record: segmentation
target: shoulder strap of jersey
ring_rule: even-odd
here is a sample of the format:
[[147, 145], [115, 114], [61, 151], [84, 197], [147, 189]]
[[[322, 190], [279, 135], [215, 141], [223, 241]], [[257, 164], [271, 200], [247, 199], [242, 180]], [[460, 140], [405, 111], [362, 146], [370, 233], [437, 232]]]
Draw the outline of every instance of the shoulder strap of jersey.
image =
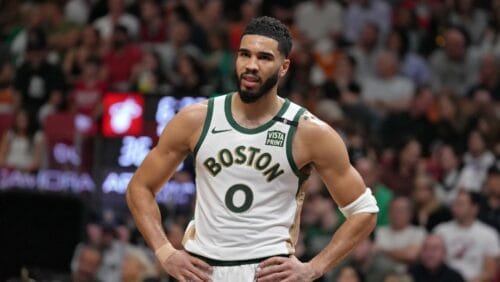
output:
[[209, 130], [214, 110], [214, 99], [216, 98], [209, 98], [208, 103], [207, 111], [202, 131], [197, 143], [194, 149], [193, 153], [194, 157], [195, 157]]
[[299, 120], [302, 115], [306, 112], [306, 109], [302, 107], [298, 107], [298, 109], [293, 119], [290, 124], [289, 130], [287, 135], [286, 146], [286, 153], [289, 164], [292, 169], [301, 182], [307, 179], [308, 175], [302, 172], [298, 167], [293, 157], [293, 152], [292, 147], [293, 143], [293, 139], [297, 129]]

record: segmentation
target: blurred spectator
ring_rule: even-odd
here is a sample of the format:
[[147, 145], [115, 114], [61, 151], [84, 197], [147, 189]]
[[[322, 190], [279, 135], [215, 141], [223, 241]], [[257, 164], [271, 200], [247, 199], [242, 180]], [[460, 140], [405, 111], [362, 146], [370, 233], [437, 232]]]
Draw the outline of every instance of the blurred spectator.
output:
[[477, 192], [481, 192], [489, 168], [494, 164], [495, 158], [493, 154], [486, 146], [484, 138], [481, 133], [476, 130], [474, 130], [469, 133], [468, 140], [468, 149], [463, 158], [464, 165], [461, 171], [460, 179], [458, 185], [464, 189]]
[[157, 43], [161, 43], [167, 40], [167, 25], [162, 13], [161, 8], [158, 2], [154, 0], [146, 0], [144, 1], [140, 1], [140, 28], [139, 39], [142, 44]]
[[465, 36], [463, 32], [456, 28], [448, 28], [444, 34], [444, 49], [436, 50], [432, 55], [430, 59], [431, 67], [433, 74], [433, 79], [432, 83], [435, 91], [440, 91], [444, 89], [450, 90], [455, 95], [464, 96], [468, 86], [469, 88], [475, 80], [476, 82], [477, 64], [472, 53], [467, 44]]
[[300, 3], [295, 7], [294, 24], [296, 25], [302, 36], [313, 42], [317, 42], [320, 40], [325, 39], [332, 40], [342, 32], [343, 14], [342, 6], [335, 1], [331, 0], [315, 0], [313, 1], [305, 1]]
[[439, 157], [439, 165], [441, 169], [441, 176], [439, 179], [439, 184], [437, 190], [437, 196], [440, 202], [447, 206], [451, 206], [452, 202], [454, 201], [459, 189], [458, 185], [460, 176], [461, 164], [458, 152], [449, 144], [444, 144], [440, 150]]
[[111, 38], [115, 30], [116, 26], [122, 26], [126, 28], [131, 38], [137, 38], [139, 29], [139, 23], [136, 17], [130, 14], [126, 13], [124, 0], [108, 0], [108, 14], [95, 20], [93, 24], [99, 31], [101, 38], [107, 40]]
[[178, 20], [169, 22], [169, 40], [163, 44], [156, 46], [157, 50], [161, 58], [162, 67], [166, 74], [168, 79], [175, 74], [174, 66], [177, 58], [180, 53], [187, 53], [197, 58], [200, 58], [202, 53], [201, 53], [200, 49], [191, 43], [191, 36], [192, 28], [190, 24], [185, 21]]
[[342, 110], [337, 102], [329, 99], [322, 99], [317, 102], [317, 104], [315, 108], [317, 117], [324, 121], [334, 128], [336, 128], [337, 132], [342, 135], [344, 134], [344, 128], [346, 124], [345, 120], [345, 116]]
[[173, 90], [173, 95], [177, 97], [192, 96], [208, 96], [211, 92], [206, 83], [206, 75], [200, 62], [193, 56], [187, 53], [181, 53], [177, 58], [174, 67], [175, 73], [178, 75], [172, 78]]
[[22, 24], [21, 30], [16, 33], [13, 37], [10, 46], [10, 52], [14, 55], [16, 63], [22, 61], [24, 53], [28, 49], [29, 38], [34, 35], [30, 35], [38, 30], [42, 29], [44, 18], [41, 7], [41, 4], [35, 3], [26, 3], [21, 6]]
[[383, 278], [388, 274], [392, 272], [395, 266], [394, 262], [393, 262], [380, 252], [377, 251], [371, 235], [363, 241], [352, 251], [351, 255], [341, 262], [338, 267], [336, 267], [332, 276], [334, 279], [330, 281], [336, 281], [341, 273], [339, 272], [346, 266], [348, 268], [353, 266], [362, 272], [364, 277], [364, 282], [378, 282], [383, 281]]
[[433, 122], [434, 97], [430, 87], [424, 86], [417, 89], [415, 94], [410, 98], [408, 111], [392, 112], [381, 122], [378, 134], [379, 138], [384, 146], [394, 146], [403, 141], [410, 136], [414, 136], [422, 146], [422, 151], [424, 155], [428, 155], [431, 145], [435, 142], [436, 128], [434, 120]]
[[89, 18], [90, 10], [91, 6], [95, 4], [98, 0], [67, 0], [64, 9], [64, 15], [66, 20], [70, 20], [81, 25], [87, 24]]
[[362, 177], [366, 185], [372, 189], [372, 192], [376, 198], [379, 209], [377, 220], [377, 227], [389, 225], [389, 216], [390, 204], [393, 198], [393, 192], [387, 188], [384, 184], [380, 182], [380, 172], [379, 168], [374, 161], [369, 158], [359, 158], [355, 163], [355, 167], [358, 171]]
[[220, 93], [226, 93], [235, 89], [236, 85], [234, 75], [234, 57], [229, 47], [227, 31], [224, 29], [214, 29], [208, 32], [208, 42], [210, 50], [209, 54], [205, 57], [205, 66], [207, 70], [207, 74], [210, 74], [210, 83], [214, 88], [215, 92]]
[[355, 45], [350, 48], [349, 53], [354, 59], [356, 67], [356, 75], [355, 77], [357, 81], [364, 81], [369, 78], [375, 76], [376, 72], [376, 63], [377, 55], [379, 50], [379, 38], [380, 34], [379, 29], [375, 24], [371, 22], [366, 22], [362, 27], [358, 40], [356, 40]]
[[479, 75], [477, 83], [471, 86], [467, 91], [467, 96], [471, 98], [475, 96], [478, 91], [487, 91], [491, 99], [495, 101], [500, 101], [500, 82], [498, 68], [498, 60], [496, 56], [492, 53], [488, 53], [481, 56], [480, 60], [479, 71]]
[[49, 63], [46, 59], [46, 53], [47, 53], [45, 36], [41, 30], [31, 34], [29, 39], [27, 48], [26, 61], [17, 69], [15, 83], [16, 89], [20, 92], [23, 106], [32, 114], [36, 116], [41, 106], [48, 101], [53, 92], [62, 92], [65, 88], [65, 80], [61, 69], [57, 66]]
[[76, 259], [77, 262], [73, 271], [72, 280], [74, 282], [92, 282], [99, 281], [97, 278], [97, 273], [101, 265], [102, 259], [101, 253], [98, 248], [92, 245], [83, 245]]
[[363, 275], [360, 270], [359, 270], [353, 266], [348, 265], [341, 268], [339, 271], [340, 272], [336, 281], [339, 282], [364, 282], [365, 280]]
[[479, 219], [490, 226], [496, 229], [497, 233], [500, 233], [500, 168], [497, 164], [489, 169], [487, 178], [485, 184], [484, 190], [485, 194], [485, 199], [481, 202], [479, 215]]
[[363, 132], [370, 133], [374, 133], [382, 119], [382, 118], [375, 110], [368, 106], [365, 102], [361, 97], [361, 88], [357, 83], [353, 82], [347, 86], [347, 89], [340, 91], [340, 99], [339, 101], [343, 111], [345, 114], [347, 119], [351, 125], [355, 128], [360, 128]]
[[391, 12], [391, 8], [387, 2], [382, 0], [356, 0], [352, 1], [349, 1], [344, 16], [344, 37], [350, 42], [356, 42], [362, 32], [363, 26], [369, 22], [375, 24], [380, 33], [382, 40], [386, 37], [390, 29]]
[[408, 111], [410, 106], [411, 99], [415, 90], [413, 82], [407, 78], [399, 75], [399, 61], [394, 53], [387, 51], [378, 54], [376, 58], [376, 74], [373, 78], [368, 78], [362, 82], [363, 90], [362, 95], [364, 100], [376, 110], [383, 114], [387, 114]]
[[106, 83], [99, 78], [99, 69], [101, 68], [101, 64], [98, 58], [90, 57], [82, 64], [82, 74], [77, 82], [76, 80], [73, 88], [70, 93], [69, 98], [71, 111], [89, 116], [95, 119], [99, 118], [102, 113], [102, 99], [108, 87]]
[[250, 0], [243, 0], [239, 5], [239, 14], [234, 22], [230, 23], [228, 27], [228, 41], [230, 49], [234, 51], [238, 50], [241, 36], [246, 25], [252, 18], [256, 17], [258, 12], [257, 9], [258, 4], [254, 1]]
[[44, 135], [41, 131], [37, 131], [34, 119], [27, 110], [19, 110], [15, 116], [15, 121], [12, 129], [8, 131], [2, 136], [2, 140], [0, 146], [0, 166], [31, 172], [38, 170], [42, 165], [45, 141]]
[[437, 134], [436, 138], [445, 143], [449, 144], [459, 151], [465, 150], [466, 131], [469, 124], [469, 118], [463, 113], [462, 113], [459, 107], [459, 98], [450, 94], [442, 94], [437, 97], [438, 119], [436, 126]]
[[397, 29], [393, 29], [389, 34], [387, 41], [386, 48], [390, 51], [398, 55], [398, 59], [400, 62], [400, 72], [406, 77], [412, 80], [415, 85], [420, 86], [431, 84], [431, 73], [428, 65], [424, 58], [409, 49], [409, 40], [408, 36], [404, 30]]
[[452, 0], [453, 6], [450, 14], [449, 15], [449, 21], [451, 25], [458, 26], [466, 30], [471, 39], [471, 43], [475, 44], [478, 43], [487, 25], [488, 18], [485, 12], [475, 6], [475, 1], [469, 0]]
[[120, 268], [121, 274], [121, 282], [142, 282], [149, 278], [155, 276], [155, 271], [154, 265], [150, 258], [147, 256], [143, 250], [135, 247], [130, 247], [132, 248], [128, 248], [126, 252]]
[[453, 268], [460, 272], [463, 277], [468, 281], [490, 281], [496, 273], [496, 260], [500, 254], [500, 249], [498, 235], [494, 229], [476, 219], [479, 211], [480, 198], [479, 194], [472, 192], [467, 192], [462, 190], [458, 194], [453, 204], [452, 209], [454, 220], [439, 225], [433, 230], [436, 234], [443, 238], [447, 252], [447, 263]]
[[430, 27], [432, 19], [432, 9], [431, 5], [437, 1], [429, 1], [402, 0], [394, 6], [394, 11], [393, 26], [396, 30], [400, 30], [408, 40], [408, 51], [415, 52], [419, 49], [422, 39], [426, 34], [431, 32]]
[[396, 152], [395, 159], [390, 162], [388, 167], [384, 169], [380, 180], [389, 187], [395, 194], [399, 195], [410, 196], [412, 191], [412, 183], [414, 178], [418, 171], [422, 150], [421, 145], [415, 138], [406, 138], [399, 147]]
[[401, 196], [397, 196], [391, 202], [389, 215], [390, 219], [390, 224], [387, 226], [377, 227], [375, 241], [376, 248], [390, 259], [397, 263], [396, 269], [399, 271], [405, 271], [408, 265], [414, 263], [417, 259], [421, 249], [421, 245], [427, 232], [422, 227], [412, 226], [411, 223], [412, 206], [409, 198]]
[[[327, 78], [329, 83], [331, 81], [333, 89], [329, 91], [334, 93], [326, 93], [327, 96], [337, 100], [339, 95], [345, 91], [353, 90], [348, 88], [353, 84], [357, 84], [355, 75], [356, 69], [356, 62], [353, 56], [347, 53], [343, 52], [339, 52], [336, 58], [335, 63], [334, 70], [330, 77]], [[358, 87], [359, 92], [360, 90], [358, 85]]]
[[100, 247], [102, 251], [102, 263], [98, 273], [98, 279], [102, 281], [116, 282], [121, 281], [120, 278], [121, 274], [120, 269], [128, 244], [125, 244], [117, 239], [116, 235], [116, 225], [113, 223], [104, 223], [102, 226], [103, 233]]
[[448, 208], [440, 203], [437, 197], [435, 190], [436, 186], [434, 181], [428, 174], [420, 174], [415, 177], [412, 199], [414, 204], [414, 213], [412, 223], [418, 226], [424, 227], [427, 231], [431, 231], [434, 227], [440, 223], [451, 220], [452, 216]]
[[14, 88], [15, 69], [14, 69], [13, 65], [7, 62], [3, 62], [5, 63], [0, 63], [0, 113], [11, 113], [18, 109], [20, 105], [19, 97], [18, 94]]
[[[500, 30], [500, 6], [497, 1], [486, 1], [492, 6], [489, 12], [489, 20], [487, 25], [481, 34], [481, 39], [477, 47], [480, 53], [492, 53], [499, 57], [500, 53], [500, 36], [499, 38]], [[496, 3], [492, 5], [492, 3]]]
[[329, 242], [331, 237], [337, 229], [339, 223], [339, 219], [336, 213], [336, 208], [334, 203], [332, 200], [321, 194], [315, 194], [317, 195], [312, 195], [308, 202], [304, 206], [304, 210], [312, 214], [312, 220], [303, 228], [304, 234], [304, 239], [306, 246], [306, 257], [311, 258], [316, 254], [322, 250]]
[[405, 272], [392, 271], [394, 272], [390, 273], [384, 277], [383, 282], [413, 282], [412, 278]]
[[166, 81], [165, 73], [163, 71], [159, 55], [153, 50], [148, 49], [144, 51], [141, 61], [133, 67], [131, 76], [130, 80], [132, 84], [132, 89], [141, 93], [146, 94], [162, 94], [162, 88], [164, 88]]
[[46, 2], [42, 7], [44, 12], [45, 22], [44, 29], [47, 35], [47, 41], [49, 48], [52, 52], [51, 62], [56, 63], [60, 63], [62, 60], [62, 56], [72, 47], [77, 43], [80, 33], [79, 26], [71, 20], [65, 19], [63, 9], [56, 0], [52, 0]]
[[[68, 80], [68, 82], [73, 83], [80, 79], [83, 71], [83, 67], [89, 58], [95, 57], [99, 59], [102, 55], [103, 49], [100, 38], [98, 30], [94, 27], [90, 25], [86, 25], [81, 32], [81, 40], [78, 45], [68, 51], [65, 56], [63, 64], [63, 68], [65, 76]], [[97, 73], [101, 78], [105, 75], [102, 69], [97, 70]]]
[[464, 280], [458, 272], [447, 265], [445, 261], [446, 257], [446, 248], [443, 239], [436, 235], [428, 235], [423, 243], [421, 255], [418, 263], [410, 268], [409, 272], [415, 282], [464, 282]]
[[61, 92], [57, 91], [56, 92], [52, 92], [49, 97], [49, 100], [44, 104], [43, 104], [38, 113], [37, 120], [39, 124], [43, 126], [45, 125], [45, 121], [47, 117], [48, 116], [54, 113], [58, 112], [62, 110], [64, 106], [64, 98]]
[[[198, 17], [195, 17], [196, 23], [203, 29], [205, 37], [207, 32], [211, 29], [216, 28], [220, 29], [226, 27], [226, 17], [224, 17], [224, 1], [220, 0], [206, 0], [200, 8], [200, 12]], [[206, 46], [198, 46], [204, 50]]]
[[[138, 64], [141, 60], [143, 55], [142, 51], [138, 46], [131, 42], [127, 28], [124, 26], [119, 25], [114, 28], [112, 39], [112, 45], [111, 49], [107, 51], [103, 58], [103, 64], [107, 72], [107, 81], [112, 89], [120, 91], [127, 91], [130, 86], [130, 79], [134, 66]], [[112, 1], [122, 1], [120, 0], [109, 0]]]

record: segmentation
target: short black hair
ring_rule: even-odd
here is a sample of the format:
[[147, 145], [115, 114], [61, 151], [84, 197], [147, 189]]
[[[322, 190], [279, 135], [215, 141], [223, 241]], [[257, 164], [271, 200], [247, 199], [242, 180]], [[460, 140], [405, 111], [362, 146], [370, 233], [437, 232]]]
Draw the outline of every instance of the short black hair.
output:
[[258, 17], [251, 20], [246, 27], [242, 35], [242, 37], [246, 35], [259, 35], [271, 38], [278, 42], [278, 48], [280, 52], [287, 58], [292, 48], [292, 38], [289, 29], [282, 23], [278, 20], [274, 18], [266, 16], [261, 16], [263, 17]]
[[468, 196], [471, 203], [473, 205], [479, 207], [482, 201], [482, 197], [480, 193], [478, 192], [471, 191], [461, 188], [458, 193], [462, 193]]

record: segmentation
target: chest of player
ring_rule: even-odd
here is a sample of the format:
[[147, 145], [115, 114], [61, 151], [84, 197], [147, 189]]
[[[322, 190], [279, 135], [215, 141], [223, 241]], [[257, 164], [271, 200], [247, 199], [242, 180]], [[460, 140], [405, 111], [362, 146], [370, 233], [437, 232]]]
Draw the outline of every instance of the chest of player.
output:
[[274, 128], [255, 134], [243, 134], [232, 128], [221, 129], [214, 126], [207, 135], [203, 146], [198, 153], [197, 160], [202, 166], [203, 170], [213, 177], [216, 177], [234, 172], [249, 174], [255, 176], [263, 177], [265, 181], [270, 182], [289, 171], [287, 160], [286, 132], [278, 129]]

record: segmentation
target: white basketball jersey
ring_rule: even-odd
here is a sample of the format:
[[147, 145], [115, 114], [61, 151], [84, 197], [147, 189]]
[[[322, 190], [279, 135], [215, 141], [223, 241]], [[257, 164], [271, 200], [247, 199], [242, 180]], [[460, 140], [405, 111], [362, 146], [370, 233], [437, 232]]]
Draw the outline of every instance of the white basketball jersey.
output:
[[299, 188], [305, 177], [298, 169], [292, 158], [292, 142], [298, 119], [305, 110], [287, 99], [274, 119], [254, 129], [245, 128], [237, 124], [231, 113], [231, 99], [234, 93], [209, 99], [207, 116], [201, 136], [194, 151], [195, 157], [197, 196], [194, 219], [189, 224], [185, 234], [184, 245], [187, 251], [212, 259], [225, 261], [254, 259], [283, 254], [293, 254], [299, 227], [299, 220], [304, 194]]

